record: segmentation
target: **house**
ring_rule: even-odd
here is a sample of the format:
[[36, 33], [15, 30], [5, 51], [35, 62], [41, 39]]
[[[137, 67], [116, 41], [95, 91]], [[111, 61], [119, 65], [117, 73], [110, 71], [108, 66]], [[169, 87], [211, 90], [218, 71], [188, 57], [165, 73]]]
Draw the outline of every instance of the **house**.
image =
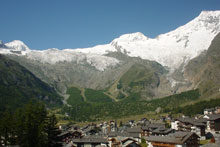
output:
[[82, 147], [94, 147], [99, 145], [103, 146], [108, 147], [108, 143], [109, 144], [107, 139], [105, 138], [99, 138], [87, 137], [89, 138], [74, 139], [71, 141], [73, 145], [73, 146]]
[[134, 138], [139, 142], [141, 141], [141, 137], [142, 131], [141, 127], [136, 127], [132, 128], [127, 128], [126, 132], [127, 131], [129, 135], [129, 137], [133, 137]]
[[163, 136], [167, 135], [171, 133], [174, 133], [174, 130], [170, 128], [158, 128], [152, 131], [152, 135], [157, 136]]
[[150, 136], [146, 138], [147, 144], [148, 142], [148, 147], [176, 147], [174, 146], [183, 147], [198, 147], [199, 145], [199, 136], [193, 132], [175, 132], [177, 133], [172, 133], [166, 136]]
[[207, 130], [211, 132], [220, 132], [220, 114], [210, 114], [212, 115], [207, 115], [203, 117], [208, 118], [207, 125]]
[[133, 139], [129, 138], [127, 138], [121, 141], [121, 146], [124, 147], [141, 147], [137, 141]]
[[201, 136], [205, 136], [206, 121], [208, 120], [202, 119], [197, 119], [185, 117], [180, 117], [182, 118], [178, 118], [173, 122], [171, 124], [171, 128], [179, 131], [185, 131], [194, 132], [198, 135]]
[[63, 141], [62, 142], [68, 143], [74, 138], [82, 138], [82, 136], [83, 136], [81, 131], [64, 131], [66, 132], [61, 132], [63, 133], [59, 134], [59, 139]]
[[140, 139], [139, 134], [134, 133], [122, 132], [110, 132], [108, 135], [109, 145], [112, 147], [120, 147], [118, 146], [123, 147], [139, 147]]
[[162, 128], [160, 129], [165, 128], [165, 125], [163, 124], [151, 123], [153, 124], [149, 124], [145, 126], [141, 127], [142, 131], [141, 136], [143, 137], [144, 136], [148, 136], [152, 134], [153, 132], [153, 130], [155, 130], [159, 128]]
[[204, 115], [210, 114], [214, 114], [215, 110], [215, 108], [210, 108], [208, 109], [204, 109]]

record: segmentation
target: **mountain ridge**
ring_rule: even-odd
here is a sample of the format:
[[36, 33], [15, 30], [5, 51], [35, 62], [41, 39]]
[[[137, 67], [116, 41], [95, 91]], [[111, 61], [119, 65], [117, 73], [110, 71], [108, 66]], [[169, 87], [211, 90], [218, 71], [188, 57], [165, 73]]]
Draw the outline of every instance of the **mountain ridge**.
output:
[[[143, 99], [150, 99], [156, 97], [161, 97], [192, 89], [196, 86], [184, 77], [183, 73], [188, 62], [207, 50], [216, 34], [220, 32], [220, 11], [203, 11], [200, 15], [188, 23], [174, 30], [164, 34], [162, 34], [153, 39], [147, 37], [140, 32], [122, 35], [118, 38], [114, 39], [111, 43], [83, 49], [66, 49], [60, 50], [55, 48], [46, 50], [29, 50], [24, 46], [19, 46], [14, 48], [0, 48], [0, 53], [5, 54], [10, 58], [16, 61], [34, 73], [39, 78], [43, 81], [55, 87], [61, 93], [66, 94], [66, 91], [71, 87], [87, 88], [99, 90], [104, 90], [116, 99], [122, 94], [128, 97], [137, 93], [141, 93]], [[117, 89], [117, 85], [122, 84], [122, 89]], [[128, 83], [121, 79], [133, 80]], [[134, 73], [131, 77], [130, 73]], [[19, 42], [20, 45], [24, 43]], [[160, 72], [161, 68], [163, 72]]]
[[[60, 51], [64, 52], [68, 52], [71, 57], [71, 53], [76, 54], [79, 52], [84, 54], [86, 57], [92, 54], [101, 58], [106, 54], [110, 52], [121, 52], [128, 55], [132, 57], [141, 57], [139, 58], [155, 61], [163, 65], [163, 66], [167, 66], [173, 70], [178, 68], [183, 62], [187, 62], [191, 59], [199, 55], [203, 51], [207, 49], [211, 43], [212, 39], [220, 32], [220, 11], [202, 11], [199, 16], [182, 26], [181, 26], [174, 30], [164, 34], [159, 35], [155, 38], [149, 38], [140, 32], [122, 35], [118, 38], [114, 39], [111, 43], [103, 45], [98, 45], [90, 48], [78, 49], [64, 49]], [[33, 50], [34, 53], [30, 52], [23, 52], [21, 53], [29, 55], [30, 59], [35, 59], [33, 54], [37, 52], [39, 54], [45, 54], [42, 56], [46, 56], [49, 52], [46, 50], [41, 51]], [[63, 55], [58, 55], [62, 52], [58, 52], [52, 57], [58, 59], [57, 63], [59, 61], [63, 62], [64, 60], [60, 57]], [[200, 41], [200, 44], [195, 43]], [[105, 58], [101, 61], [104, 62]], [[98, 61], [92, 61], [93, 63]], [[50, 57], [48, 60], [52, 59]], [[105, 62], [103, 65], [107, 64]]]

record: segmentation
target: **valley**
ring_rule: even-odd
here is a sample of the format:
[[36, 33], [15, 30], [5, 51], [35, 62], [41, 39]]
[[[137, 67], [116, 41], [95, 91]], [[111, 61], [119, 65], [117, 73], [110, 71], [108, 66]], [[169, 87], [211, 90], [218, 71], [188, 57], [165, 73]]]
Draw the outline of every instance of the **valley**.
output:
[[[45, 101], [45, 98], [53, 100], [64, 102], [62, 106], [58, 106], [59, 114], [64, 116], [68, 113], [69, 119], [77, 122], [86, 121], [94, 121], [139, 115], [152, 112], [157, 110], [162, 113], [170, 111], [176, 111], [177, 108], [186, 106], [206, 100], [219, 98], [219, 80], [219, 53], [220, 11], [203, 11], [200, 15], [186, 24], [177, 28], [177, 29], [161, 35], [155, 38], [149, 38], [140, 32], [122, 35], [108, 44], [95, 46], [90, 48], [80, 49], [58, 49], [54, 48], [45, 50], [35, 50], [31, 49], [21, 41], [16, 40], [8, 43], [1, 42], [0, 47], [0, 52], [4, 58], [11, 62], [15, 62], [16, 66], [22, 66], [21, 68], [29, 71], [41, 83], [45, 84], [51, 88], [43, 88], [39, 85], [30, 89], [40, 89], [39, 91], [49, 90], [51, 91], [43, 96], [35, 95], [25, 95], [24, 99], [27, 97], [34, 97]], [[7, 83], [9, 79], [3, 79], [2, 83]], [[11, 89], [6, 85], [6, 91]], [[5, 67], [4, 71], [9, 71]], [[32, 84], [27, 83], [27, 87]], [[16, 89], [20, 92], [20, 87]], [[22, 79], [25, 77], [18, 77]]]

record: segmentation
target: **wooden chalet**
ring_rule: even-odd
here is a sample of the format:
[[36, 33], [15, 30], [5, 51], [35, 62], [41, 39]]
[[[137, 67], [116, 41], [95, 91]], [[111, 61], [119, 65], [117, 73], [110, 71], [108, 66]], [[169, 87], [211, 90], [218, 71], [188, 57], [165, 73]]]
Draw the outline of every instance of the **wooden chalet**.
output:
[[146, 138], [148, 145], [148, 147], [176, 147], [174, 146], [183, 147], [198, 147], [199, 145], [199, 137], [196, 133], [190, 132], [175, 132], [177, 133], [172, 133], [167, 136], [150, 136]]
[[103, 146], [108, 147], [109, 143], [107, 139], [103, 138], [97, 138], [87, 137], [89, 138], [74, 139], [71, 141], [73, 145], [73, 146], [78, 147], [84, 147], [84, 146], [88, 147]]
[[207, 115], [208, 120], [207, 125], [207, 129], [215, 132], [220, 132], [220, 114], [213, 114], [211, 115]]

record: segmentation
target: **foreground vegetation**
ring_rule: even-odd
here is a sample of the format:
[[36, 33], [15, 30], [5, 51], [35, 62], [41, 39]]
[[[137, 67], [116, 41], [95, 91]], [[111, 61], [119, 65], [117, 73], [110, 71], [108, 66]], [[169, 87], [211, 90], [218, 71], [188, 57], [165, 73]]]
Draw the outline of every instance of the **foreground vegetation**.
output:
[[40, 103], [37, 103], [33, 101], [31, 101], [31, 102], [25, 105], [21, 108], [16, 109], [16, 111], [12, 110], [8, 110], [0, 114], [0, 146], [18, 145], [22, 147], [35, 147], [46, 146], [50, 147], [61, 146], [58, 142], [58, 137], [59, 131], [56, 125], [57, 121], [55, 115], [49, 115], [44, 105]]

